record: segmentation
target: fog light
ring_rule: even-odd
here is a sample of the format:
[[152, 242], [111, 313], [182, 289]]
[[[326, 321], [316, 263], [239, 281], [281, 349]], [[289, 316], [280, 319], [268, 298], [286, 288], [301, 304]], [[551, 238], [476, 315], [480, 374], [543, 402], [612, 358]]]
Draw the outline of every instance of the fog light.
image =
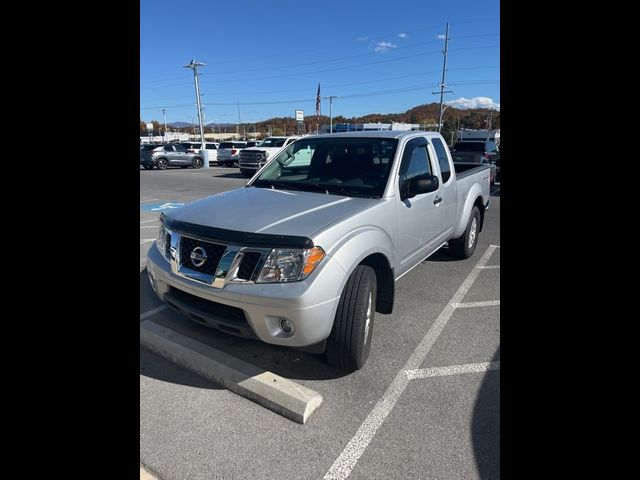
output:
[[282, 329], [284, 333], [288, 335], [292, 335], [294, 331], [294, 326], [292, 322], [290, 320], [286, 319], [282, 319], [280, 323]]

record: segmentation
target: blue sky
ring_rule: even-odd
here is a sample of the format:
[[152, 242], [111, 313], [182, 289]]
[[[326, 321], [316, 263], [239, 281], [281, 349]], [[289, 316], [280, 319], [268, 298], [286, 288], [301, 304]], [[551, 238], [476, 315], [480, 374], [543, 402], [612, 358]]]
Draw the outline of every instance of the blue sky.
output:
[[[192, 70], [182, 67], [193, 58], [208, 65], [200, 68], [201, 93], [207, 123], [238, 123], [238, 101], [241, 122], [251, 123], [277, 116], [294, 116], [294, 110], [303, 110], [306, 118], [315, 115], [315, 99], [319, 82], [322, 96], [335, 95], [332, 114], [349, 117], [375, 113], [399, 113], [417, 105], [439, 101], [438, 88], [442, 73], [445, 23], [449, 22], [449, 51], [445, 83], [453, 93], [445, 94], [445, 101], [456, 106], [500, 107], [499, 0], [391, 1], [326, 0], [317, 2], [281, 0], [262, 1], [230, 0], [140, 0], [140, 116], [145, 121], [162, 120], [162, 108], [166, 109], [167, 122], [197, 120]], [[322, 114], [329, 115], [329, 100], [323, 99]]]

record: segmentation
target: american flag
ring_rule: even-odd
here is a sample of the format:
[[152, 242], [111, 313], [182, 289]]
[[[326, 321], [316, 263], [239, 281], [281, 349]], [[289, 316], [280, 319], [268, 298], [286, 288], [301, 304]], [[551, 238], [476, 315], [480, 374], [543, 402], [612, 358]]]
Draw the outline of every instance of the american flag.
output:
[[320, 84], [319, 82], [318, 86], [316, 102], [316, 116], [319, 117], [320, 113], [321, 102], [320, 91]]

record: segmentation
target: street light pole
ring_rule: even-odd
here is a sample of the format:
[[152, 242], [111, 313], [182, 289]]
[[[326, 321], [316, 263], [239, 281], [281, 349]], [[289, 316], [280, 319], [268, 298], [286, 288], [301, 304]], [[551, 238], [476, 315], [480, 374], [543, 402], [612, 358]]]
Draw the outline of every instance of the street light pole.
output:
[[340, 98], [337, 96], [325, 96], [324, 99], [329, 99], [330, 101], [330, 133], [332, 133], [332, 102], [334, 98]]
[[[183, 66], [186, 68], [190, 68], [193, 70], [195, 83], [195, 87], [199, 124], [202, 148], [204, 148], [205, 141], [204, 132], [201, 101], [200, 97], [199, 78], [197, 71], [197, 66], [206, 66], [206, 63], [197, 62], [193, 58], [190, 63]], [[208, 169], [208, 162], [203, 162], [203, 167]]]
[[443, 121], [443, 117], [445, 110], [451, 106], [449, 105], [445, 105], [441, 110], [440, 114], [440, 118], [438, 126], [439, 127], [438, 132], [441, 132], [442, 125]]
[[164, 137], [166, 143], [168, 141], [167, 136], [167, 132], [166, 113], [166, 109], [163, 108], [162, 110], [164, 119]]

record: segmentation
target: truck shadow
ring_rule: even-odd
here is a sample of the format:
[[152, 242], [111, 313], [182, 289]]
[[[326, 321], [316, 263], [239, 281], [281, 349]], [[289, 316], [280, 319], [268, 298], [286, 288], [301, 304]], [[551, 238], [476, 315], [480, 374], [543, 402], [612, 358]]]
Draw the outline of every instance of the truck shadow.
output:
[[148, 350], [140, 348], [140, 360], [139, 367], [140, 375], [165, 382], [205, 389], [224, 389], [223, 387], [202, 377], [171, 362]]
[[221, 174], [216, 174], [212, 175], [213, 177], [220, 178], [227, 178], [242, 179], [246, 178], [239, 172], [231, 172], [227, 173]]
[[[260, 341], [237, 337], [218, 330], [206, 327], [171, 309], [167, 308], [146, 319], [154, 322], [197, 340], [227, 354], [263, 369], [292, 380], [326, 380], [340, 378], [350, 373], [333, 368], [326, 361], [323, 355], [310, 353], [290, 348], [267, 344]], [[150, 285], [145, 268], [140, 274], [140, 300], [141, 312], [150, 310], [164, 304], [158, 300]], [[161, 376], [163, 370], [159, 368], [146, 368], [143, 372], [141, 363], [140, 374], [157, 378], [161, 380], [172, 381]], [[162, 360], [168, 364], [175, 366], [172, 362]]]
[[448, 246], [443, 246], [429, 257], [422, 261], [422, 263], [435, 262], [456, 262], [460, 261], [460, 259], [449, 254]]
[[[500, 372], [495, 370], [486, 372], [476, 398], [472, 420], [472, 440], [475, 459], [480, 479], [500, 479]], [[500, 360], [500, 347], [492, 357], [493, 362]]]

